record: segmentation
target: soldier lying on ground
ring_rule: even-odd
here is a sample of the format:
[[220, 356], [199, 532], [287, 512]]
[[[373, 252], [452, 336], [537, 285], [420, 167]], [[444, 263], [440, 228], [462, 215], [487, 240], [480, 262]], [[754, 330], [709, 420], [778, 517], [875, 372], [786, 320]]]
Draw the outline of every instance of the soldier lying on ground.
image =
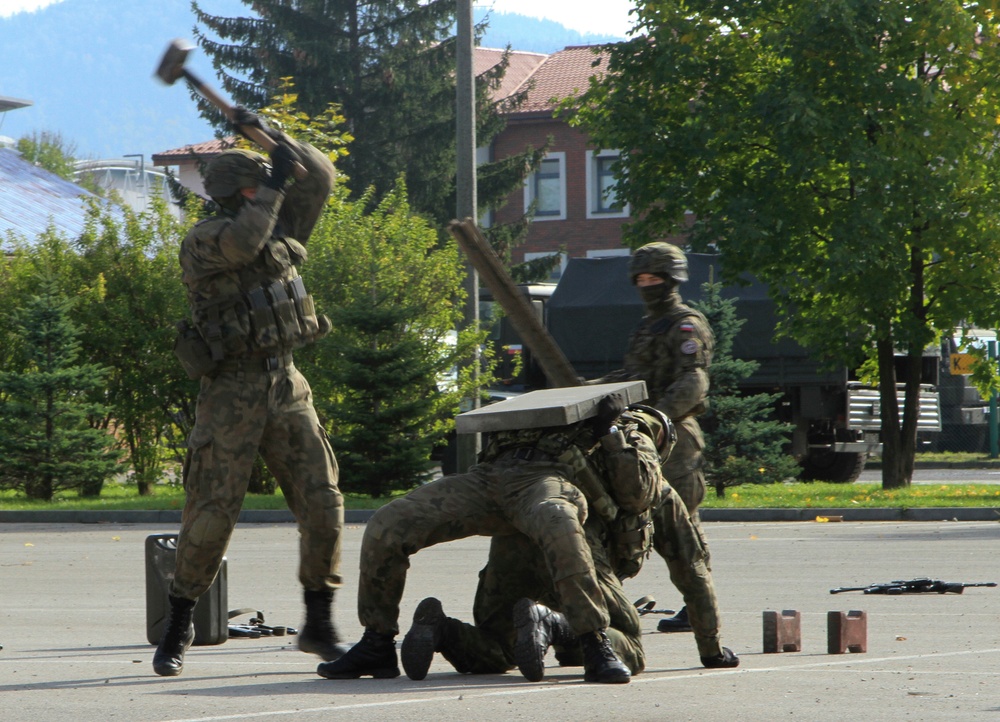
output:
[[[424, 679], [435, 651], [441, 653], [460, 673], [503, 673], [515, 663], [526, 678], [536, 682], [544, 677], [544, 658], [551, 644], [561, 666], [581, 666], [581, 649], [562, 608], [538, 550], [525, 535], [493, 537], [487, 566], [481, 572], [474, 607], [475, 627], [445, 615], [437, 598], [424, 599], [416, 609], [413, 625], [404, 638], [401, 653], [404, 670], [411, 679]], [[671, 577], [688, 606], [702, 664], [707, 668], [737, 667], [740, 659], [720, 643], [717, 603], [702, 541], [680, 498], [661, 477], [657, 463], [623, 463], [620, 455], [594, 453], [591, 460], [611, 494], [623, 487], [615, 481], [634, 470], [643, 474], [647, 483], [660, 484], [658, 548], [664, 551]], [[650, 523], [650, 514], [598, 513], [593, 502], [585, 527], [596, 570], [610, 615], [609, 638], [618, 657], [636, 674], [644, 668], [639, 613], [626, 597], [619, 580], [636, 575], [651, 547], [649, 536], [640, 534]], [[635, 458], [657, 459], [649, 446], [635, 442], [629, 424], [637, 420], [640, 432], [671, 425], [657, 410], [633, 406], [617, 423], [636, 454]], [[661, 460], [671, 448], [661, 440], [657, 446]]]
[[[660, 485], [648, 482], [652, 472], [659, 479], [659, 459], [649, 439], [633, 422], [625, 432], [611, 428], [625, 406], [620, 396], [611, 395], [601, 400], [596, 418], [565, 426], [496, 433], [479, 463], [466, 473], [450, 475], [418, 488], [378, 510], [366, 526], [361, 552], [362, 565], [359, 586], [359, 618], [365, 629], [362, 640], [337, 661], [320, 664], [316, 672], [329, 679], [354, 679], [364, 675], [380, 678], [399, 676], [394, 638], [398, 632], [399, 609], [410, 555], [433, 544], [478, 535], [501, 537], [521, 533], [531, 540], [541, 556], [555, 594], [583, 651], [585, 680], [609, 683], [627, 683], [631, 671], [617, 656], [607, 636], [610, 619], [606, 592], [598, 576], [583, 527], [587, 517], [587, 500], [574, 481], [573, 459], [594, 450], [632, 465], [633, 471], [616, 502], [631, 513], [642, 513], [658, 501]], [[512, 664], [505, 662], [482, 671], [506, 671]], [[636, 454], [636, 446], [643, 446], [649, 453]]]

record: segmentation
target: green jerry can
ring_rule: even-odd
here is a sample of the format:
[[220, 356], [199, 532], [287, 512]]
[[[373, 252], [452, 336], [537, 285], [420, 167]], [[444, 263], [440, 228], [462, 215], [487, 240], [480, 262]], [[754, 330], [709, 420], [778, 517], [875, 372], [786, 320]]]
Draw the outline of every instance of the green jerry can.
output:
[[[170, 613], [169, 588], [175, 570], [177, 534], [155, 534], [147, 537], [145, 543], [146, 572], [147, 638], [150, 644], [158, 645]], [[219, 573], [212, 585], [198, 600], [194, 610], [195, 645], [216, 645], [227, 641], [228, 635], [227, 559], [223, 558]]]

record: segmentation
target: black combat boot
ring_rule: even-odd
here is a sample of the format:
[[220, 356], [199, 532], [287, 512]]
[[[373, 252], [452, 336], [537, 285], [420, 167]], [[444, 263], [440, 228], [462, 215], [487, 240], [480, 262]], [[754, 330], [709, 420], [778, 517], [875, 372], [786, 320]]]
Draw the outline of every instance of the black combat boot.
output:
[[600, 630], [580, 636], [584, 657], [584, 681], [614, 684], [624, 684], [630, 681], [631, 674], [629, 670], [617, 657], [604, 630]]
[[169, 617], [153, 659], [153, 668], [156, 674], [163, 676], [179, 676], [183, 668], [183, 656], [194, 640], [195, 634], [193, 623], [193, 613], [196, 601], [170, 595], [169, 599], [170, 605], [170, 613]]
[[709, 668], [734, 668], [739, 666], [740, 662], [739, 658], [728, 647], [722, 647], [721, 653], [710, 657], [700, 657], [701, 661], [704, 667]]
[[377, 679], [395, 678], [400, 675], [395, 648], [394, 635], [379, 633], [369, 629], [365, 631], [360, 641], [336, 660], [319, 664], [316, 671], [319, 675], [328, 679], [356, 679], [363, 676], [370, 676]]
[[318, 591], [304, 590], [306, 620], [298, 635], [298, 647], [301, 651], [318, 655], [325, 661], [335, 660], [347, 651], [348, 646], [341, 643], [331, 618], [333, 590], [324, 590]]
[[438, 599], [431, 597], [421, 601], [415, 611], [411, 628], [404, 637], [401, 648], [401, 662], [406, 675], [413, 680], [423, 680], [427, 674], [435, 652], [440, 651], [443, 623], [446, 618], [441, 603]]
[[554, 644], [570, 647], [576, 643], [577, 639], [563, 615], [524, 597], [514, 605], [513, 620], [516, 636], [514, 648], [514, 660], [522, 674], [529, 681], [540, 681], [544, 676], [544, 658], [550, 646]]
[[693, 631], [689, 621], [686, 605], [684, 606], [672, 617], [660, 620], [657, 627], [659, 632], [688, 632]]
[[574, 636], [572, 644], [564, 645], [553, 645], [555, 657], [560, 667], [582, 667], [584, 663], [582, 648], [578, 638]]

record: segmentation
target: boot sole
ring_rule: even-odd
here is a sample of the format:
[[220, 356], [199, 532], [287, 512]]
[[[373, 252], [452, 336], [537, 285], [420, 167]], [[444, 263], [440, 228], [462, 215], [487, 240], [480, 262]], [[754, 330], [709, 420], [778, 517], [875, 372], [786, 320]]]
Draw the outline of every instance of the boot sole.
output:
[[617, 674], [603, 679], [595, 675], [584, 675], [584, 681], [593, 683], [614, 684], [625, 684], [629, 683], [631, 679], [631, 675], [623, 675]]
[[513, 612], [513, 623], [516, 634], [516, 639], [513, 652], [515, 662], [519, 670], [528, 681], [535, 682], [541, 681], [544, 677], [545, 670], [544, 663], [544, 653], [534, 641], [530, 630], [539, 624], [539, 620], [535, 603], [527, 599], [522, 599], [515, 604]]
[[423, 680], [428, 673], [436, 647], [433, 627], [426, 625], [420, 625], [421, 628], [413, 627], [403, 639], [400, 653], [402, 666], [408, 678], [416, 681]]
[[175, 667], [168, 667], [160, 668], [154, 665], [154, 671], [157, 675], [165, 677], [173, 677], [178, 676], [182, 673], [183, 666]]
[[428, 598], [420, 602], [414, 613], [413, 624], [403, 639], [400, 652], [402, 666], [408, 678], [417, 681], [423, 680], [427, 674], [439, 642], [435, 633], [439, 624], [445, 617], [441, 603], [435, 598]]
[[670, 620], [660, 620], [657, 627], [657, 632], [668, 633], [675, 633], [692, 632], [693, 630], [689, 624], [682, 624], [674, 625], [670, 623]]

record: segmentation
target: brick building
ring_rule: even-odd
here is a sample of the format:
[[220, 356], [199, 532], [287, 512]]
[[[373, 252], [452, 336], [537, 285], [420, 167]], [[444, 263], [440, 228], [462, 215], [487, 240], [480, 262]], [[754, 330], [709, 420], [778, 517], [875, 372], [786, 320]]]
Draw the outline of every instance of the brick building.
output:
[[[508, 115], [507, 127], [485, 151], [488, 159], [497, 160], [522, 152], [528, 147], [540, 148], [550, 143], [543, 164], [488, 222], [509, 223], [520, 217], [533, 202], [538, 203], [526, 242], [513, 251], [513, 260], [517, 262], [562, 251], [568, 256], [624, 255], [629, 251], [622, 246], [621, 225], [629, 216], [629, 207], [617, 204], [612, 188], [611, 165], [618, 155], [617, 150], [594, 148], [584, 132], [569, 125], [563, 117], [555, 117], [558, 99], [573, 96], [586, 88], [592, 74], [601, 70], [593, 64], [599, 58], [593, 46], [572, 46], [548, 56], [514, 52], [504, 86], [497, 91], [501, 99], [525, 90], [526, 100]], [[481, 49], [477, 51], [477, 61], [487, 61], [489, 52]]]
[[[479, 161], [498, 160], [523, 152], [527, 147], [540, 148], [551, 142], [541, 168], [491, 217], [484, 219], [484, 223], [508, 223], [519, 219], [533, 202], [537, 202], [536, 212], [525, 243], [513, 250], [514, 263], [559, 252], [571, 257], [584, 256], [628, 255], [629, 250], [622, 246], [622, 224], [629, 219], [630, 207], [617, 204], [612, 188], [611, 166], [618, 154], [616, 149], [593, 148], [584, 132], [554, 116], [560, 98], [571, 97], [586, 88], [592, 75], [601, 70], [594, 46], [571, 46], [550, 55], [512, 51], [507, 72], [495, 94], [498, 101], [525, 92], [525, 102], [509, 113], [507, 126], [489, 147], [479, 148]], [[219, 153], [228, 142], [216, 140], [154, 154], [154, 165], [176, 166], [181, 183], [199, 193], [203, 193], [197, 165]], [[502, 60], [503, 50], [476, 48], [473, 67], [478, 76]]]

